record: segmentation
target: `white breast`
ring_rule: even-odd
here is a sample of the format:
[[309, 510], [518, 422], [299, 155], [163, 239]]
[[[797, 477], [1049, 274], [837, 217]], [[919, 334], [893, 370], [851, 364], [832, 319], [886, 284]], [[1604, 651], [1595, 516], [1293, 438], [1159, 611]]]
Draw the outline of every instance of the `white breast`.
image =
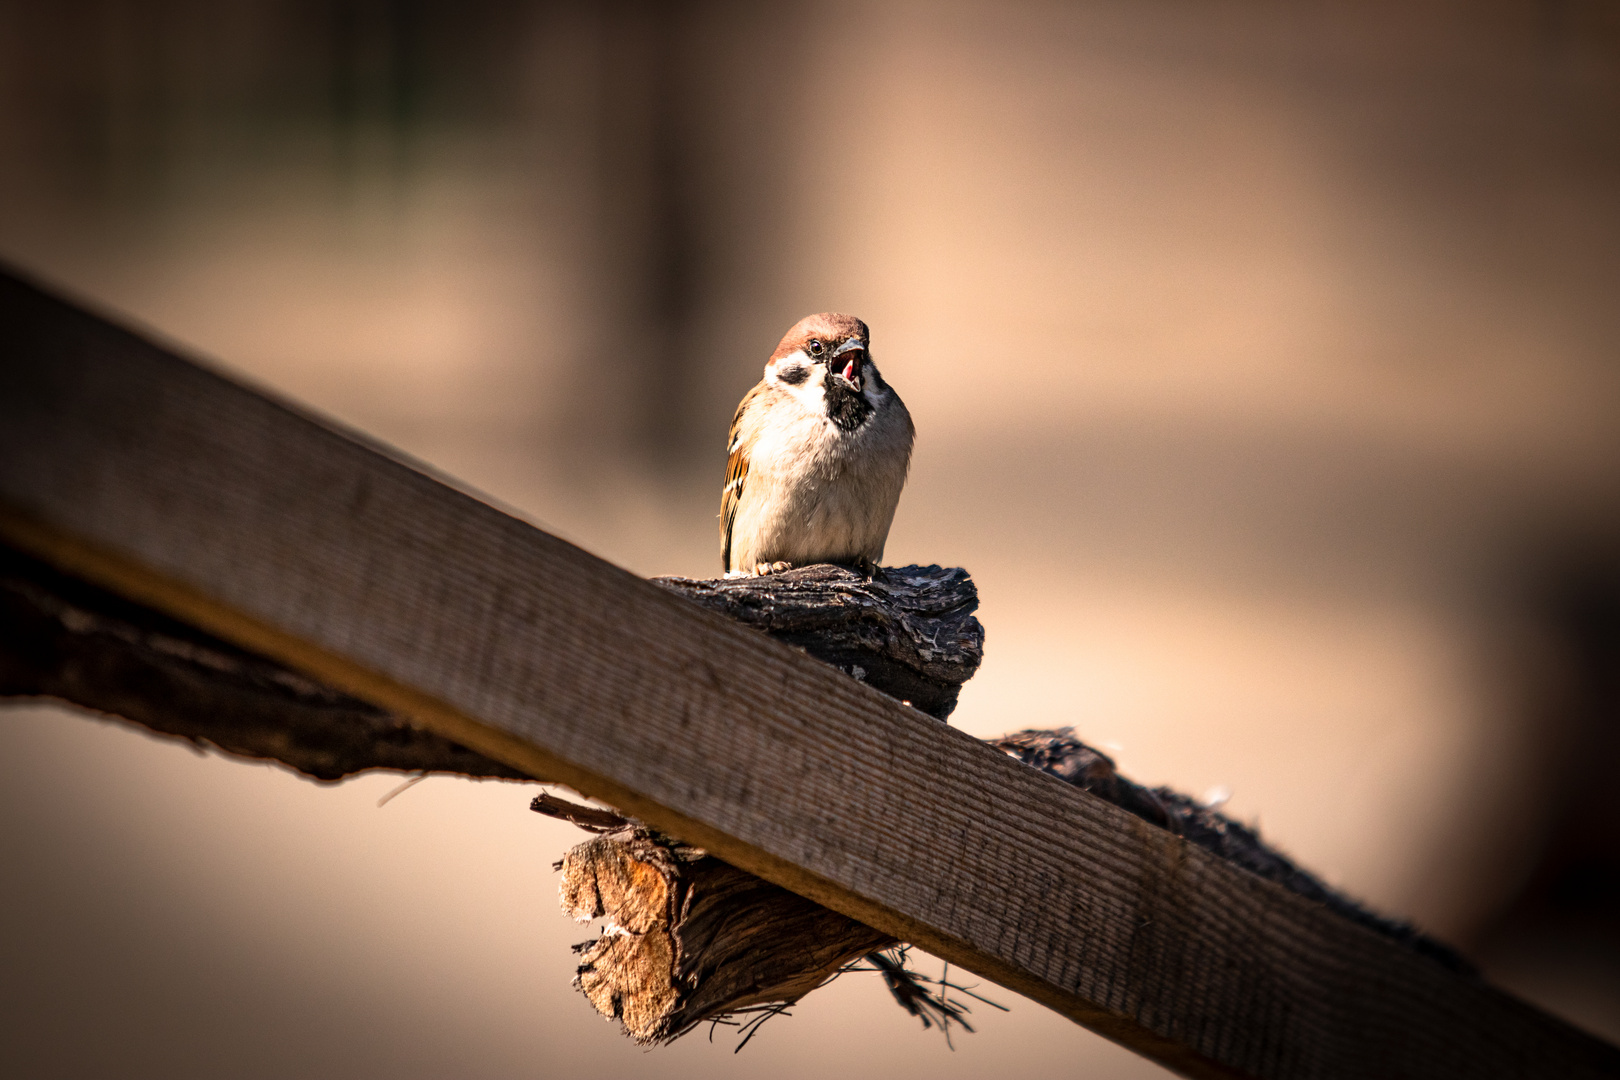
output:
[[851, 433], [838, 428], [825, 414], [821, 386], [806, 384], [793, 392], [765, 393], [754, 416], [745, 416], [741, 435], [750, 443], [749, 468], [732, 533], [732, 567], [743, 570], [779, 561], [800, 565], [821, 562], [880, 561], [907, 472], [913, 435], [909, 414], [893, 389], [868, 386], [865, 394], [876, 410], [868, 421]]

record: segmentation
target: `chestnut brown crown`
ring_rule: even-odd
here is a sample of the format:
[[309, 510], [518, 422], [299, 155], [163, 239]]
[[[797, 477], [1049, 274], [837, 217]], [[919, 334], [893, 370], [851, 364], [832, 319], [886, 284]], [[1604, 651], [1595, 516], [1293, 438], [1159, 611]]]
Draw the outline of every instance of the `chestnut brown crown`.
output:
[[853, 316], [839, 313], [820, 313], [805, 317], [788, 330], [771, 356], [772, 361], [779, 360], [802, 350], [808, 352], [808, 344], [813, 340], [820, 340], [834, 346], [851, 338], [858, 338], [864, 347], [869, 347], [869, 329], [863, 321]]

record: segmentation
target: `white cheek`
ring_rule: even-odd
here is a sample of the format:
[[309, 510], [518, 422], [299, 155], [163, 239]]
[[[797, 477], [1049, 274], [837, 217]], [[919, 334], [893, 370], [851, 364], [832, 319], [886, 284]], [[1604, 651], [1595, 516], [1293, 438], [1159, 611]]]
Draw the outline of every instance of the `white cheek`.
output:
[[[795, 400], [808, 411], [818, 413], [825, 412], [825, 380], [827, 372], [825, 365], [814, 363], [800, 351], [768, 365], [765, 372], [766, 380]], [[802, 367], [807, 374], [807, 378], [795, 385], [779, 378], [779, 370], [794, 365]]]
[[809, 369], [811, 375], [799, 386], [789, 388], [797, 400], [801, 402], [808, 411], [824, 413], [826, 409], [825, 379], [827, 374], [825, 366], [814, 366]]

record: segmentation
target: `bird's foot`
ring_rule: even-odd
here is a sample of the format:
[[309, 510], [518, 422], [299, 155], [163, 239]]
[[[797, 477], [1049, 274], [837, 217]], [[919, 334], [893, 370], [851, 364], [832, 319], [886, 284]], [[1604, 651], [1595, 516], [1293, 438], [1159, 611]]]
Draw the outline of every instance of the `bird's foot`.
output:
[[763, 575], [785, 571], [793, 568], [793, 564], [786, 561], [775, 561], [773, 562], [756, 564], [754, 571], [755, 576]]

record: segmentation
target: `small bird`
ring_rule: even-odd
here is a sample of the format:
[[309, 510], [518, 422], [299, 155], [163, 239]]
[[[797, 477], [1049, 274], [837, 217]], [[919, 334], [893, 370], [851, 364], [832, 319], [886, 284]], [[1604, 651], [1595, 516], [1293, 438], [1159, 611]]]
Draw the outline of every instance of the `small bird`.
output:
[[824, 561], [858, 566], [870, 574], [881, 558], [909, 465], [915, 427], [905, 406], [871, 361], [867, 324], [849, 315], [826, 313], [806, 317], [787, 332], [765, 366], [763, 379], [744, 396], [735, 414], [728, 441], [729, 458], [720, 518], [722, 565], [728, 574], [761, 574]]

